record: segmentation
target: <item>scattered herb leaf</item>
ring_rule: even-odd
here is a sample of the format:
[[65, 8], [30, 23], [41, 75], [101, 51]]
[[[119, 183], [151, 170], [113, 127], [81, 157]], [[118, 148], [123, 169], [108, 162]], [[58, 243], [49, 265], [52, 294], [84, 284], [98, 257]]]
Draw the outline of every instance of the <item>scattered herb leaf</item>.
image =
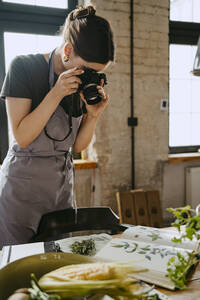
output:
[[77, 254], [92, 256], [93, 255], [96, 253], [96, 249], [94, 240], [92, 239], [88, 239], [78, 242], [80, 241], [75, 241], [71, 246], [72, 253]]

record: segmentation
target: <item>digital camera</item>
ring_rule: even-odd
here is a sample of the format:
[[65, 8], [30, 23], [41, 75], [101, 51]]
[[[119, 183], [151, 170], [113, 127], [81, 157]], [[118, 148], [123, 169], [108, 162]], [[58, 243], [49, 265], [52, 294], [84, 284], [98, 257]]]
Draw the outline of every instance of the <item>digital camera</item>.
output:
[[82, 83], [79, 85], [78, 92], [82, 91], [83, 94], [86, 101], [88, 105], [93, 105], [98, 103], [102, 100], [102, 96], [98, 93], [97, 86], [98, 84], [100, 87], [102, 78], [104, 82], [103, 85], [107, 84], [107, 79], [105, 74], [103, 73], [98, 73], [94, 70], [90, 68], [84, 68], [84, 73], [77, 76], [81, 79]]

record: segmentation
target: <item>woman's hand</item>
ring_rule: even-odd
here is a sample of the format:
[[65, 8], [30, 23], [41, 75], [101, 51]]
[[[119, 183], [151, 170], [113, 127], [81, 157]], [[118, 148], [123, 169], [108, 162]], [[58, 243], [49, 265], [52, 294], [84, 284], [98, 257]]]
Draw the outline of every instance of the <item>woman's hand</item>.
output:
[[101, 85], [102, 86], [97, 86], [98, 93], [101, 95], [102, 99], [100, 102], [94, 105], [88, 105], [84, 97], [82, 92], [81, 91], [80, 96], [82, 100], [86, 104], [87, 114], [89, 116], [96, 118], [100, 115], [108, 104], [109, 102], [109, 96], [107, 95], [106, 94], [103, 88], [103, 80], [102, 78]]
[[79, 77], [76, 76], [85, 72], [77, 67], [66, 71], [65, 71], [59, 75], [58, 79], [54, 87], [53, 88], [58, 96], [59, 94], [61, 98], [61, 99], [65, 96], [70, 95], [77, 92], [77, 90], [79, 86], [80, 83], [81, 85], [81, 81]]
[[81, 98], [82, 100], [86, 105], [87, 110], [87, 114], [83, 117], [81, 125], [77, 136], [73, 147], [75, 152], [80, 152], [86, 148], [89, 144], [91, 141], [95, 128], [98, 117], [103, 111], [108, 104], [108, 95], [105, 94], [103, 87], [103, 79], [101, 82], [101, 86], [97, 86], [98, 91], [101, 96], [102, 96], [102, 100], [98, 103], [94, 105], [88, 105], [82, 93], [80, 93]]

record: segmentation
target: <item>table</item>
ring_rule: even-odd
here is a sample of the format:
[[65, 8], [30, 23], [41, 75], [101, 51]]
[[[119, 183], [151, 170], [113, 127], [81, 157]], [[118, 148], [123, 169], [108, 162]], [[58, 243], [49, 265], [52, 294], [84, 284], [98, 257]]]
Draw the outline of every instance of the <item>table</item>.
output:
[[[156, 289], [168, 296], [173, 300], [200, 300], [200, 263], [196, 268], [190, 279], [190, 281], [188, 285], [187, 284], [188, 289], [187, 290], [177, 291], [172, 291], [162, 288], [160, 288], [156, 287]], [[1, 260], [1, 250], [0, 252], [0, 262]], [[119, 235], [114, 236], [116, 237], [120, 237], [120, 233]]]

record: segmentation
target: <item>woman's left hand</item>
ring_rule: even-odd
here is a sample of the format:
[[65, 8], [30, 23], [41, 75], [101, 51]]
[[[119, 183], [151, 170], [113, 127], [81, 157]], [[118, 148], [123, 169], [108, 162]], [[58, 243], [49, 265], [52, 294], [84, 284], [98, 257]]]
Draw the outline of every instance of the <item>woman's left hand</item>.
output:
[[84, 97], [82, 91], [80, 94], [82, 101], [86, 104], [87, 114], [88, 115], [92, 117], [98, 117], [103, 111], [108, 104], [109, 100], [109, 96], [107, 95], [106, 94], [103, 88], [103, 80], [102, 78], [101, 85], [102, 86], [97, 86], [98, 93], [102, 96], [102, 100], [98, 103], [93, 105], [88, 105]]

